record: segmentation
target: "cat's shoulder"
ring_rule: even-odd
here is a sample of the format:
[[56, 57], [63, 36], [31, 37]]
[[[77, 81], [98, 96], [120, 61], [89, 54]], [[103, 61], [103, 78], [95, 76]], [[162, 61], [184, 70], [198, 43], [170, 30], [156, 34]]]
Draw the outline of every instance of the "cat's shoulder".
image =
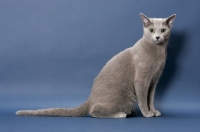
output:
[[124, 50], [120, 52], [116, 55], [113, 57], [122, 57], [122, 58], [132, 55], [133, 47], [128, 47], [130, 48], [127, 48]]

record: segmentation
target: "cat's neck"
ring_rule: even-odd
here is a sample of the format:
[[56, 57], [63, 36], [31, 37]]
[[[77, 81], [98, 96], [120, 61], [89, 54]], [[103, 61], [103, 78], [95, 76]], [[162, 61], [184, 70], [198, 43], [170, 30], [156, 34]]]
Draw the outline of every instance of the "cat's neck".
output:
[[143, 50], [147, 53], [150, 54], [154, 54], [152, 53], [162, 55], [164, 55], [165, 57], [167, 48], [168, 41], [165, 41], [161, 44], [157, 44], [153, 42], [148, 41], [143, 37], [138, 41], [140, 41], [140, 45], [142, 50]]

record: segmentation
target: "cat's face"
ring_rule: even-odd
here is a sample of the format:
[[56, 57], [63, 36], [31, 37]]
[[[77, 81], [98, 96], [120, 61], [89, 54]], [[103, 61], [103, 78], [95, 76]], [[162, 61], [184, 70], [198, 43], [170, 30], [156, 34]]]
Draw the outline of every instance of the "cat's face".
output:
[[160, 44], [163, 44], [167, 39], [168, 41], [168, 39], [170, 35], [170, 31], [176, 15], [175, 14], [171, 16], [168, 18], [149, 18], [144, 15], [141, 12], [140, 16], [142, 20], [144, 29], [144, 36], [147, 41], [152, 42], [156, 44], [162, 45]]

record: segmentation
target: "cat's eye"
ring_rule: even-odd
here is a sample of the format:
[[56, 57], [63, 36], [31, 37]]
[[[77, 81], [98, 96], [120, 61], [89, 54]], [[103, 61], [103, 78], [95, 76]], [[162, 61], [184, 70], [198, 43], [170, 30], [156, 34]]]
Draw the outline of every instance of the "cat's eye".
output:
[[151, 28], [148, 30], [152, 33], [154, 33], [155, 32], [153, 28]]
[[167, 32], [166, 31], [166, 29], [161, 29], [161, 33]]

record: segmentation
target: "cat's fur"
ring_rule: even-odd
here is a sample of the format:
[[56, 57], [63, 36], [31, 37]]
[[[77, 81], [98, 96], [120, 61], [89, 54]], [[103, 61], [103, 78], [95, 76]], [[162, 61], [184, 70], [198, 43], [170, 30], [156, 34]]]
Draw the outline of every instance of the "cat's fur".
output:
[[91, 94], [87, 101], [80, 106], [76, 108], [55, 108], [36, 110], [24, 110], [15, 112], [17, 115], [36, 116], [84, 116], [89, 114], [93, 117], [106, 118], [124, 118], [130, 115], [136, 114], [133, 109], [134, 104], [137, 100], [141, 111], [144, 117], [148, 117], [159, 116], [162, 114], [154, 108], [154, 97], [156, 86], [162, 72], [163, 68], [165, 64], [166, 56], [166, 48], [169, 40], [170, 32], [172, 25], [176, 15], [173, 15], [168, 18], [149, 18], [142, 14], [139, 14], [142, 20], [144, 32], [143, 36], [134, 46], [124, 50], [109, 60], [95, 79], [93, 85], [92, 89]]

